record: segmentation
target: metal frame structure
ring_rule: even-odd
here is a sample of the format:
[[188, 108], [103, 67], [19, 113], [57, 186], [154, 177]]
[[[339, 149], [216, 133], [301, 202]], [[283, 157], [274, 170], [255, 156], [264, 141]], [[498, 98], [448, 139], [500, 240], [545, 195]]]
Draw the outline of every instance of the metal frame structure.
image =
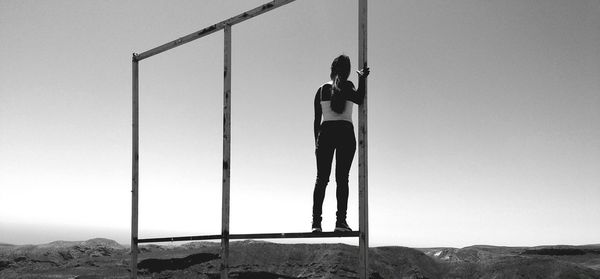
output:
[[[227, 279], [229, 275], [229, 239], [261, 239], [294, 238], [359, 237], [359, 278], [368, 279], [368, 249], [369, 245], [368, 230], [368, 204], [367, 141], [367, 94], [359, 110], [358, 147], [359, 165], [359, 231], [345, 232], [330, 232], [314, 233], [310, 232], [286, 233], [229, 234], [230, 186], [231, 124], [231, 62], [232, 42], [231, 38], [232, 26], [241, 22], [287, 4], [296, 0], [275, 0], [258, 7], [185, 36], [139, 54], [134, 53], [132, 59], [132, 192], [131, 255], [131, 278], [137, 278], [138, 243], [204, 240], [221, 240], [221, 264], [220, 269], [221, 279]], [[213, 33], [224, 29], [224, 57], [223, 122], [223, 161], [222, 184], [222, 229], [220, 235], [187, 236], [138, 239], [138, 206], [139, 184], [139, 62], [145, 59]], [[358, 16], [359, 20], [359, 65], [367, 68], [367, 0], [359, 0]], [[366, 79], [364, 84], [366, 92]]]

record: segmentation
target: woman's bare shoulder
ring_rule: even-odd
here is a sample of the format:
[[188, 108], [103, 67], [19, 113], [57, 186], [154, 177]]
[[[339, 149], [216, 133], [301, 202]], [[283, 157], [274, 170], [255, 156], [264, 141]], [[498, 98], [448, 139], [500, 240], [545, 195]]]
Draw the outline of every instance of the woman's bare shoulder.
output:
[[342, 86], [342, 90], [351, 90], [356, 91], [355, 87], [353, 83], [351, 81], [347, 80]]
[[348, 87], [352, 88], [353, 90], [355, 87], [352, 81], [348, 80], [347, 79], [347, 83], [346, 83]]
[[319, 89], [326, 89], [330, 88], [333, 84], [333, 83], [334, 82], [330, 81], [328, 82], [327, 82], [321, 85]]

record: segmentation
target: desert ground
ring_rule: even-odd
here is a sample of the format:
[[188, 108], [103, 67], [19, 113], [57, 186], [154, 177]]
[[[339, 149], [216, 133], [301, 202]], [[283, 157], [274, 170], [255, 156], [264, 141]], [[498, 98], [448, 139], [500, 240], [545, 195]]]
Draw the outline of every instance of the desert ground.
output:
[[[370, 278], [600, 278], [600, 245], [569, 246], [509, 247], [485, 246], [481, 245], [462, 248], [411, 248], [394, 246], [370, 248]], [[20, 245], [0, 244], [0, 278], [129, 278], [129, 248], [109, 239], [98, 238], [85, 241], [57, 241], [40, 245]], [[247, 240], [230, 243], [230, 277], [240, 279], [259, 278], [263, 279], [290, 278], [357, 278], [358, 247], [344, 244], [280, 244], [262, 241]], [[219, 278], [219, 242], [192, 242], [179, 245], [141, 245], [138, 264], [140, 278]]]

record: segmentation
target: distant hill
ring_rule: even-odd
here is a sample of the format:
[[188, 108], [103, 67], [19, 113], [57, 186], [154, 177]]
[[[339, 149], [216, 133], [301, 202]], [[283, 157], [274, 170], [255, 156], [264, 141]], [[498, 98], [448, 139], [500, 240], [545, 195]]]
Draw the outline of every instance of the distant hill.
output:
[[[419, 249], [429, 256], [439, 259], [446, 267], [446, 273], [442, 278], [565, 278], [600, 278], [600, 249], [588, 246], [563, 246], [523, 247], [503, 247], [478, 245], [460, 249], [452, 248], [427, 248]], [[551, 249], [552, 253], [548, 253], [546, 249]]]
[[[370, 278], [564, 278], [600, 278], [600, 247], [593, 245], [573, 246], [505, 247], [479, 245], [462, 248], [421, 248], [417, 249], [395, 246], [370, 248]], [[41, 245], [0, 245], [0, 278], [128, 278], [129, 252], [127, 248], [110, 239], [92, 239], [87, 241], [58, 241]], [[262, 279], [291, 278], [357, 278], [358, 247], [342, 244], [279, 244], [261, 241], [241, 241], [230, 243], [230, 256], [231, 278], [258, 278]], [[148, 245], [140, 246], [139, 264], [140, 278], [219, 278], [219, 242], [194, 242], [178, 246]]]

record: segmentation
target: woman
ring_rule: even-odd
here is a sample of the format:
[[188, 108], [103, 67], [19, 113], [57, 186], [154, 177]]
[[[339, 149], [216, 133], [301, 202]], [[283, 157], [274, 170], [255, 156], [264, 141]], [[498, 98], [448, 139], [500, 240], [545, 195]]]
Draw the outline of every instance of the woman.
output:
[[350, 59], [345, 55], [340, 55], [332, 62], [330, 75], [331, 81], [323, 85], [317, 90], [314, 101], [315, 118], [314, 123], [314, 134], [316, 146], [317, 176], [313, 196], [313, 209], [312, 232], [321, 232], [322, 208], [326, 187], [329, 180], [334, 151], [336, 155], [336, 167], [335, 174], [337, 186], [336, 192], [337, 206], [335, 231], [352, 231], [346, 222], [346, 214], [349, 190], [348, 183], [348, 178], [356, 148], [356, 142], [352, 120], [353, 103], [360, 105], [363, 101], [365, 93], [364, 88], [364, 82], [369, 73], [369, 67], [357, 72], [359, 76], [359, 85], [357, 91], [352, 82], [348, 80], [351, 68]]

